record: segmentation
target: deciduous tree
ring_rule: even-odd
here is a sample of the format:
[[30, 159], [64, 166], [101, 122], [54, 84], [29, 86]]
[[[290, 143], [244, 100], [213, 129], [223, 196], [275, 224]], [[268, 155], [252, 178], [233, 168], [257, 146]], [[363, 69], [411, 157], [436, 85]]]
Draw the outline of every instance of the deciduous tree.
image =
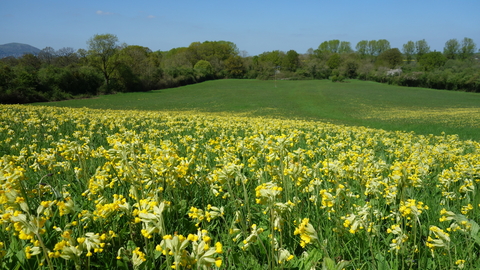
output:
[[402, 50], [405, 57], [407, 61], [411, 61], [412, 60], [414, 55], [415, 55], [415, 44], [413, 41], [409, 41], [405, 44], [403, 44]]
[[401, 53], [398, 48], [394, 48], [385, 51], [380, 54], [377, 61], [382, 64], [385, 65], [390, 68], [394, 68], [402, 64], [403, 60], [402, 54]]
[[237, 78], [241, 78], [245, 73], [245, 67], [244, 65], [243, 58], [237, 55], [238, 56], [230, 56], [225, 62], [225, 68], [229, 75], [230, 74], [232, 77]]
[[425, 39], [421, 39], [423, 40], [416, 41], [415, 44], [415, 51], [417, 59], [418, 62], [419, 58], [425, 54], [430, 52], [430, 47]]
[[447, 59], [456, 59], [460, 51], [460, 44], [457, 39], [449, 39], [445, 44], [443, 53]]
[[284, 69], [292, 72], [295, 72], [299, 65], [299, 54], [294, 50], [289, 50], [286, 54], [283, 60], [282, 67], [283, 65]]
[[340, 65], [341, 61], [340, 55], [337, 53], [333, 53], [329, 58], [327, 62], [328, 67], [333, 70], [333, 69], [337, 69]]
[[363, 41], [359, 41], [356, 46], [357, 53], [362, 57], [365, 57], [368, 53], [368, 41], [366, 40], [361, 40]]
[[430, 71], [436, 68], [441, 67], [444, 65], [447, 59], [442, 53], [438, 52], [434, 51], [436, 52], [432, 52], [425, 54], [419, 59], [419, 63], [425, 71]]
[[88, 47], [88, 53], [90, 60], [90, 64], [95, 67], [99, 69], [102, 73], [104, 77], [106, 89], [106, 92], [110, 92], [110, 82], [111, 76], [115, 70], [117, 65], [117, 61], [114, 61], [114, 57], [118, 49], [118, 39], [116, 35], [110, 34], [97, 34], [91, 38], [87, 41]]
[[46, 47], [40, 51], [37, 56], [42, 62], [49, 65], [50, 64], [51, 64], [56, 55], [55, 50], [51, 47]]
[[465, 37], [462, 41], [461, 47], [460, 50], [460, 58], [463, 59], [467, 59], [473, 55], [475, 53], [476, 49], [476, 45], [474, 41], [470, 38]]
[[353, 51], [351, 47], [351, 43], [346, 41], [341, 41], [340, 45], [339, 46], [338, 53], [343, 54], [347, 53], [351, 53]]

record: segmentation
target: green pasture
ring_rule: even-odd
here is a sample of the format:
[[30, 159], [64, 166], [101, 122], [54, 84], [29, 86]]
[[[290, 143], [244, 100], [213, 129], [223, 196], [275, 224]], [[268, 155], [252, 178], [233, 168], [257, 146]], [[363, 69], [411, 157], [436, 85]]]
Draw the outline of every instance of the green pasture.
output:
[[107, 95], [94, 98], [45, 103], [37, 103], [41, 105], [106, 109], [133, 110], [190, 111], [195, 110], [204, 112], [231, 113], [254, 116], [325, 121], [337, 124], [364, 126], [389, 130], [413, 131], [419, 134], [458, 134], [461, 139], [469, 139], [480, 140], [480, 94], [418, 88], [410, 88], [356, 80], [340, 83], [336, 83], [326, 80], [291, 81], [287, 80], [272, 81], [227, 79], [206, 82], [181, 87], [148, 92]]

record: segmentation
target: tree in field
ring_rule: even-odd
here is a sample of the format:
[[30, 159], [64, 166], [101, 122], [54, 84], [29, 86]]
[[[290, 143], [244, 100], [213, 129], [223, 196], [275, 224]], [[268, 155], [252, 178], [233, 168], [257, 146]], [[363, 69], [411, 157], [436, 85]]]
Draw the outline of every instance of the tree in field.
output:
[[398, 48], [395, 48], [384, 51], [378, 57], [377, 61], [381, 64], [382, 64], [390, 68], [394, 68], [399, 66], [401, 65], [403, 61], [403, 57], [401, 53]]
[[376, 46], [376, 53], [375, 55], [377, 56], [386, 51], [391, 49], [390, 42], [388, 40], [384, 39], [381, 39], [377, 41]]
[[56, 56], [55, 50], [51, 47], [46, 47], [40, 51], [37, 56], [42, 62], [48, 65], [52, 63], [53, 60]]
[[159, 54], [153, 53], [149, 48], [135, 45], [130, 45], [119, 49], [114, 60], [117, 62], [117, 70], [114, 74], [123, 91], [141, 91], [153, 89], [160, 78], [160, 71], [158, 67], [160, 66]]
[[265, 52], [259, 55], [259, 59], [258, 57], [259, 62], [263, 62], [268, 64], [271, 68], [274, 68], [281, 65], [283, 61], [285, 54], [284, 52], [277, 50], [276, 50], [269, 52]]
[[[367, 55], [373, 56], [377, 56], [381, 54], [383, 52], [389, 49], [390, 49], [390, 45], [389, 41], [384, 39], [379, 39], [381, 40], [374, 40], [366, 41], [366, 46], [365, 44], [366, 49], [365, 50]], [[358, 43], [357, 46], [359, 46]]]
[[417, 61], [425, 54], [430, 52], [430, 48], [426, 40], [424, 39], [420, 40], [415, 42], [415, 49], [417, 60]]
[[205, 60], [210, 62], [215, 68], [214, 64], [217, 62], [223, 62], [231, 56], [235, 56], [239, 54], [239, 51], [237, 47], [234, 43], [227, 41], [206, 41], [202, 43], [198, 42], [191, 43], [187, 50], [187, 58], [191, 61], [192, 65], [196, 64], [200, 60]]
[[445, 44], [444, 50], [443, 52], [444, 54], [447, 59], [456, 59], [460, 51], [460, 44], [457, 39], [449, 39]]
[[19, 60], [19, 65], [26, 68], [27, 69], [33, 71], [37, 71], [39, 70], [42, 64], [41, 60], [36, 56], [32, 54], [24, 54]]
[[403, 54], [404, 54], [407, 61], [411, 61], [412, 60], [414, 55], [415, 55], [415, 44], [413, 41], [409, 41], [405, 44], [403, 44], [403, 49], [402, 47]]
[[299, 65], [299, 54], [294, 50], [289, 50], [283, 59], [282, 67], [286, 70], [293, 72], [295, 72]]
[[350, 42], [343, 41], [337, 40], [331, 40], [329, 41], [325, 41], [321, 43], [315, 51], [316, 56], [319, 58], [325, 58], [329, 57], [330, 54], [338, 53], [342, 54], [344, 53], [348, 53], [352, 52]]
[[110, 34], [98, 34], [91, 38], [87, 41], [88, 47], [88, 53], [89, 61], [91, 65], [97, 68], [102, 72], [105, 81], [106, 93], [111, 91], [110, 87], [111, 77], [115, 71], [117, 64], [114, 58], [116, 53], [118, 49], [118, 39], [116, 35]]
[[210, 63], [211, 62], [209, 62], [205, 60], [200, 60], [194, 65], [194, 69], [199, 77], [196, 78], [202, 80], [201, 78], [205, 79], [209, 79], [213, 78], [215, 73], [214, 70], [214, 69]]
[[228, 73], [234, 78], [240, 78], [244, 75], [245, 71], [244, 62], [243, 63], [243, 58], [237, 55], [238, 56], [231, 56], [226, 60], [225, 61], [225, 68]]
[[337, 69], [340, 65], [341, 61], [341, 58], [339, 54], [337, 53], [335, 53], [331, 55], [326, 63], [329, 68], [333, 70], [333, 69]]
[[442, 67], [448, 59], [441, 53], [439, 52], [434, 51], [436, 52], [432, 52], [422, 55], [422, 56], [419, 60], [419, 64], [420, 64], [424, 71], [430, 71], [436, 68]]
[[470, 38], [465, 37], [462, 41], [461, 47], [460, 50], [460, 58], [465, 60], [472, 56], [475, 53], [476, 49], [476, 45], [474, 41]]
[[367, 54], [371, 56], [375, 56], [377, 52], [377, 41], [375, 40], [370, 40], [369, 42], [368, 40], [367, 47]]
[[75, 52], [75, 50], [71, 47], [63, 47], [55, 52], [56, 57], [54, 63], [57, 66], [62, 67], [66, 67], [70, 65], [78, 63], [79, 59], [79, 57]]
[[362, 40], [357, 43], [356, 48], [357, 53], [362, 57], [365, 57], [368, 53], [368, 41], [366, 40]]
[[321, 52], [336, 53], [338, 52], [339, 44], [340, 46], [340, 41], [338, 40], [332, 40], [328, 41], [325, 41], [321, 43], [317, 49], [317, 50]]
[[338, 51], [338, 53], [342, 54], [347, 53], [351, 53], [353, 51], [351, 47], [351, 43], [346, 41], [342, 41], [339, 46]]

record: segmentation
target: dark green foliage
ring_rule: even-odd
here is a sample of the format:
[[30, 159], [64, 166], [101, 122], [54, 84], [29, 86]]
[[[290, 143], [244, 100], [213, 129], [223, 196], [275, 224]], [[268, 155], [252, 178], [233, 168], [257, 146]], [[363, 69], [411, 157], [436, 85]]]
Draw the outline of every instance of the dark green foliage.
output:
[[245, 72], [245, 69], [242, 57], [238, 56], [230, 56], [225, 62], [225, 68], [229, 75], [233, 78], [242, 78]]
[[476, 45], [472, 39], [470, 38], [465, 37], [462, 41], [462, 42], [460, 50], [460, 58], [464, 60], [467, 59], [471, 58], [474, 54], [476, 50]]
[[447, 59], [455, 59], [457, 58], [460, 51], [460, 44], [457, 39], [449, 39], [445, 44], [444, 50], [443, 53]]
[[299, 54], [294, 50], [289, 50], [286, 54], [283, 60], [283, 64], [282, 65], [284, 69], [289, 71], [294, 72], [296, 71], [300, 64], [299, 59]]
[[[475, 55], [476, 45], [471, 38], [464, 38], [461, 43], [454, 39], [447, 41], [443, 54], [439, 52], [430, 52], [430, 48], [425, 40], [407, 42], [403, 47], [403, 54], [396, 48], [390, 49], [390, 44], [386, 39], [358, 41], [354, 53], [349, 42], [336, 40], [322, 42], [316, 50], [310, 48], [304, 55], [292, 50], [285, 52], [277, 50], [262, 53], [256, 56], [247, 56], [243, 51], [241, 57], [235, 44], [227, 41], [216, 41], [194, 42], [187, 47], [174, 48], [168, 51], [159, 51], [153, 52], [148, 48], [135, 45], [118, 45], [118, 38], [113, 34], [95, 35], [87, 42], [89, 50], [81, 49], [75, 52], [72, 48], [63, 48], [56, 51], [50, 47], [46, 47], [36, 55], [28, 54], [19, 58], [9, 57], [0, 59], [0, 103], [21, 103], [82, 97], [121, 92], [134, 92], [176, 87], [215, 79], [230, 78], [280, 80], [331, 79], [335, 81], [346, 79], [359, 79], [406, 86], [416, 86], [440, 89], [480, 92], [479, 85], [480, 64], [479, 55]], [[387, 71], [394, 68], [401, 71], [388, 75]]]
[[356, 78], [357, 74], [358, 65], [357, 61], [353, 60], [348, 60], [342, 64], [341, 69], [347, 78]]
[[392, 48], [394, 49], [389, 49], [383, 52], [378, 56], [378, 60], [377, 61], [382, 65], [384, 65], [390, 68], [395, 68], [399, 66], [403, 63], [403, 57], [401, 53], [398, 48]]
[[439, 52], [431, 52], [424, 55], [419, 59], [419, 63], [424, 71], [430, 71], [436, 68], [442, 67], [448, 59], [441, 53]]
[[337, 69], [340, 65], [341, 61], [340, 55], [337, 53], [333, 53], [329, 58], [327, 62], [328, 67], [333, 70], [333, 69]]
[[407, 61], [411, 61], [412, 60], [414, 55], [415, 55], [415, 44], [413, 41], [409, 41], [405, 44], [403, 44], [402, 50], [405, 57]]

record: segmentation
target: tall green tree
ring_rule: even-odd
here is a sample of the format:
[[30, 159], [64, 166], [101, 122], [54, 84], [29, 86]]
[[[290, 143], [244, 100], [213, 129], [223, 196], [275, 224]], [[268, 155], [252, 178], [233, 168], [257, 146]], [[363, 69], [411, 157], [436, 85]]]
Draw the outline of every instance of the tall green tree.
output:
[[403, 44], [402, 50], [405, 57], [407, 61], [411, 61], [412, 60], [414, 55], [415, 55], [415, 44], [413, 41], [409, 41], [405, 44]]
[[149, 48], [136, 45], [130, 45], [122, 48], [118, 51], [115, 60], [117, 63], [117, 72], [115, 74], [115, 78], [121, 83], [122, 91], [139, 91], [150, 90], [153, 88], [160, 78], [159, 62], [158, 54], [152, 52]]
[[398, 48], [395, 48], [384, 51], [378, 57], [377, 61], [381, 64], [386, 66], [390, 68], [394, 68], [399, 66], [401, 65], [403, 61], [403, 57], [399, 49]]
[[385, 39], [381, 39], [377, 41], [376, 55], [378, 56], [379, 55], [386, 51], [391, 49], [391, 46], [389, 41]]
[[344, 53], [348, 53], [352, 52], [350, 42], [343, 41], [337, 40], [328, 40], [330, 41], [325, 41], [321, 43], [318, 47], [316, 51], [317, 54], [326, 54], [326, 57], [327, 56], [332, 53], [340, 53], [340, 54]]
[[295, 72], [298, 67], [300, 62], [299, 59], [299, 54], [294, 50], [289, 50], [283, 59], [282, 67], [283, 65], [284, 69], [293, 72]]
[[425, 54], [430, 52], [430, 47], [425, 39], [423, 39], [415, 42], [415, 50], [417, 61]]
[[420, 65], [424, 71], [430, 71], [443, 66], [445, 63], [447, 59], [441, 52], [437, 52], [435, 51], [422, 55], [422, 56], [419, 60]]
[[460, 50], [460, 44], [457, 39], [449, 39], [445, 44], [443, 53], [447, 59], [456, 59], [459, 54]]
[[233, 77], [234, 78], [241, 78], [245, 73], [245, 68], [243, 58], [237, 55], [235, 56], [231, 55], [226, 61], [225, 59], [225, 68], [229, 75]]
[[55, 56], [54, 61], [53, 60], [54, 65], [61, 67], [68, 67], [66, 66], [77, 64], [80, 60], [78, 55], [73, 48], [69, 47], [63, 47], [55, 52]]
[[52, 63], [53, 59], [56, 57], [56, 53], [54, 49], [51, 47], [46, 47], [40, 51], [37, 56], [42, 62], [48, 65]]
[[337, 53], [339, 48], [340, 42], [339, 40], [331, 40], [329, 41], [325, 41], [320, 44], [317, 49], [318, 50], [321, 52], [330, 53]]
[[460, 51], [460, 58], [463, 59], [467, 59], [473, 55], [475, 53], [476, 49], [476, 45], [474, 41], [470, 38], [465, 37], [462, 41]]
[[329, 68], [333, 70], [333, 69], [337, 69], [340, 65], [341, 63], [341, 58], [339, 54], [337, 53], [335, 53], [331, 55], [326, 63]]
[[376, 56], [377, 54], [377, 41], [375, 40], [370, 40], [369, 42], [368, 40], [367, 49], [367, 54], [371, 56]]
[[355, 46], [357, 53], [362, 57], [366, 57], [364, 56], [368, 55], [368, 41], [366, 40], [362, 40], [357, 43], [356, 48]]
[[351, 47], [351, 43], [346, 41], [341, 41], [341, 42], [338, 49], [338, 53], [343, 54], [347, 53], [351, 53], [353, 51]]
[[102, 72], [105, 82], [106, 92], [111, 92], [111, 87], [110, 83], [112, 74], [114, 73], [118, 63], [114, 59], [116, 54], [118, 50], [118, 39], [116, 35], [110, 34], [96, 34], [91, 38], [87, 41], [88, 47], [88, 53], [89, 61], [91, 65], [97, 68]]

